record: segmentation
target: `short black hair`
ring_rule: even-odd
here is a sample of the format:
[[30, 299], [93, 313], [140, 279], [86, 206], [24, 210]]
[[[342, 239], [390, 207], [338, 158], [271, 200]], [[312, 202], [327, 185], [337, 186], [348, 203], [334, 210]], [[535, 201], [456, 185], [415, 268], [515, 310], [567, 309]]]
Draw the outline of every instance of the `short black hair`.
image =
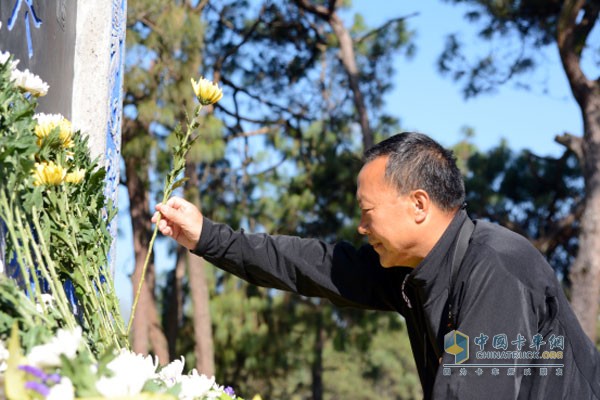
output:
[[437, 142], [425, 134], [413, 132], [402, 132], [380, 142], [366, 151], [364, 157], [365, 164], [379, 157], [389, 156], [386, 166], [385, 177], [397, 189], [400, 194], [407, 194], [411, 191], [419, 189], [425, 190], [436, 205], [446, 211], [452, 211], [462, 206], [465, 200], [465, 191], [464, 182], [452, 151], [446, 149]]

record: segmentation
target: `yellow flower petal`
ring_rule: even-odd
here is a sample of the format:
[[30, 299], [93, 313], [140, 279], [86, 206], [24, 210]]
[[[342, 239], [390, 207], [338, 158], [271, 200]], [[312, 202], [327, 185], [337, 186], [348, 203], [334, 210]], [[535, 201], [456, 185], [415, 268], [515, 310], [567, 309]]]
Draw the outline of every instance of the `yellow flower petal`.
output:
[[222, 89], [219, 88], [218, 85], [202, 77], [196, 82], [192, 77], [191, 80], [194, 92], [196, 96], [202, 105], [208, 105], [213, 104], [220, 100], [223, 96]]
[[34, 186], [47, 185], [58, 185], [62, 184], [66, 177], [66, 170], [61, 166], [52, 162], [35, 163], [35, 170], [33, 171], [34, 181]]
[[73, 172], [67, 173], [65, 180], [67, 183], [78, 184], [82, 182], [85, 176], [85, 170], [83, 169], [79, 169]]
[[37, 145], [41, 145], [44, 139], [48, 137], [53, 130], [57, 128], [59, 129], [59, 137], [61, 141], [61, 146], [66, 149], [74, 147], [73, 136], [73, 130], [71, 122], [59, 114], [45, 114], [37, 114], [33, 117], [37, 120], [37, 124], [35, 128], [35, 133], [38, 138]]

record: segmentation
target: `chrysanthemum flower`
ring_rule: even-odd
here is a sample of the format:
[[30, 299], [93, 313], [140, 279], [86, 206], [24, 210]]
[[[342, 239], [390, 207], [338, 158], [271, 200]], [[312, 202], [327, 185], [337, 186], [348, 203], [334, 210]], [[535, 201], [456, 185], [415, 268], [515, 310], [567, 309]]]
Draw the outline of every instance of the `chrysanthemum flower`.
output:
[[215, 384], [215, 380], [214, 376], [210, 378], [203, 374], [199, 374], [196, 369], [193, 369], [190, 374], [184, 375], [181, 379], [181, 387], [180, 398], [188, 400], [199, 398], [203, 398], [203, 396], [208, 396], [210, 392], [214, 389]]
[[204, 106], [208, 105], [213, 104], [220, 100], [223, 96], [222, 89], [219, 88], [218, 85], [202, 77], [196, 82], [192, 77], [191, 80], [194, 92], [200, 103]]
[[5, 345], [3, 341], [0, 339], [0, 373], [2, 373], [6, 371], [7, 367], [7, 362], [10, 355], [8, 350]]
[[67, 183], [78, 184], [82, 182], [85, 176], [85, 170], [83, 169], [78, 169], [72, 172], [68, 173], [67, 174], [65, 180]]
[[[0, 64], [5, 64], [9, 59], [11, 55], [9, 52], [4, 52], [0, 51]], [[19, 60], [13, 60], [11, 63], [11, 70], [14, 70], [18, 64], [19, 62]]]
[[182, 355], [181, 359], [177, 359], [173, 361], [169, 364], [163, 367], [157, 374], [157, 378], [165, 383], [167, 387], [171, 387], [180, 382], [182, 378], [182, 373], [184, 368], [185, 360]]
[[60, 382], [51, 387], [48, 395], [45, 400], [72, 400], [76, 397], [73, 395], [75, 394], [75, 390], [71, 381], [68, 377], [61, 377]]
[[59, 329], [55, 337], [47, 343], [33, 347], [27, 356], [28, 363], [33, 366], [38, 367], [51, 367], [61, 365], [60, 355], [65, 355], [69, 360], [74, 358], [79, 347], [82, 342], [82, 331], [80, 327], [77, 327], [71, 331], [64, 329]]
[[47, 185], [58, 185], [62, 184], [65, 179], [66, 175], [66, 170], [61, 166], [52, 162], [45, 162], [41, 163], [36, 163], [34, 172], [33, 170], [34, 182], [34, 186]]
[[41, 113], [35, 115], [34, 118], [37, 122], [35, 129], [35, 133], [38, 138], [37, 144], [40, 145], [43, 141], [57, 126], [60, 130], [59, 135], [62, 147], [66, 149], [74, 147], [73, 136], [73, 130], [71, 122], [59, 114], [47, 114]]
[[122, 350], [114, 359], [107, 364], [107, 368], [111, 370], [113, 374], [111, 377], [101, 377], [96, 383], [96, 389], [104, 396], [108, 398], [123, 396], [134, 396], [140, 393], [145, 383], [149, 380], [155, 378], [155, 373], [158, 366], [158, 359], [154, 359], [150, 356], [145, 356], [126, 350]]
[[25, 71], [21, 71], [15, 68], [11, 74], [11, 79], [14, 83], [17, 86], [23, 90], [28, 92], [37, 97], [45, 96], [48, 93], [49, 85], [45, 82], [38, 76], [32, 73], [27, 69]]

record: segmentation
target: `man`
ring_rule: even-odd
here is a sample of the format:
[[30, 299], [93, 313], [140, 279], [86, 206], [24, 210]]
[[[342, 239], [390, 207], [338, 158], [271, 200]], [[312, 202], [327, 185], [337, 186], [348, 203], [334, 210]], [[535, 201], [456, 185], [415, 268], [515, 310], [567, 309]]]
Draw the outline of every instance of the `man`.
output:
[[236, 232], [228, 226], [208, 220], [191, 204], [177, 197], [155, 207], [163, 218], [159, 223], [160, 231], [217, 266], [255, 284], [329, 299], [336, 305], [394, 311], [404, 316], [425, 399], [600, 399], [600, 355], [583, 332], [551, 268], [542, 256], [527, 240], [508, 230], [486, 221], [471, 222], [463, 208], [465, 194], [463, 181], [452, 154], [426, 135], [415, 133], [401, 133], [381, 142], [366, 152], [364, 165], [359, 174], [357, 196], [362, 214], [358, 232], [368, 237], [369, 244], [357, 249], [345, 242], [329, 244], [314, 239]]

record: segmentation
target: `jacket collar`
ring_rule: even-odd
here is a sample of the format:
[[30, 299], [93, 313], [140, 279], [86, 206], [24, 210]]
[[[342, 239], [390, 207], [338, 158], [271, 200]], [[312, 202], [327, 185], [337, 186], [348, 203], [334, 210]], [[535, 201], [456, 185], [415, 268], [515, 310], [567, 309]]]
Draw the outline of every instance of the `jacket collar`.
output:
[[451, 222], [443, 234], [427, 256], [421, 262], [410, 274], [408, 278], [408, 282], [417, 289], [422, 305], [436, 298], [449, 287], [450, 279], [452, 259], [458, 234], [465, 219], [468, 218], [467, 214], [462, 208], [456, 214]]

